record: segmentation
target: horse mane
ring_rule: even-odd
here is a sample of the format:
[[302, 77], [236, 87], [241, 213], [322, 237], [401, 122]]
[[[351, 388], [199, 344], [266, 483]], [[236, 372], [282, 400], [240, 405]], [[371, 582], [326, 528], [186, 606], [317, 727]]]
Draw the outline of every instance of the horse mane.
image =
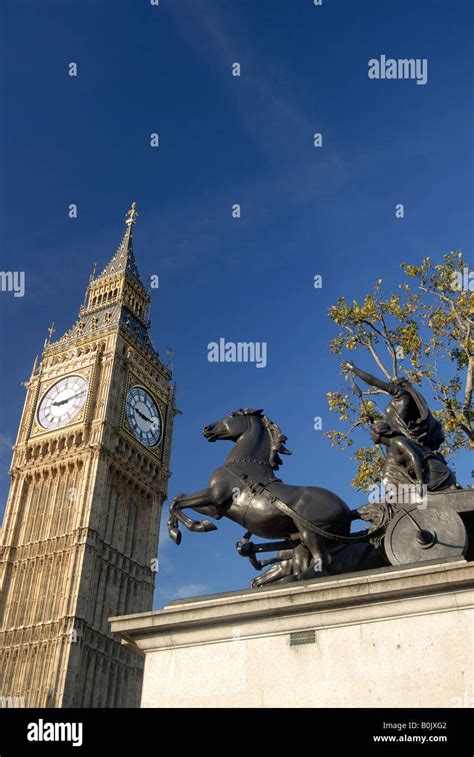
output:
[[278, 453], [285, 455], [294, 454], [285, 447], [284, 443], [287, 441], [287, 437], [283, 434], [279, 426], [271, 420], [268, 416], [264, 415], [262, 409], [244, 408], [234, 413], [235, 415], [250, 416], [255, 416], [261, 419], [270, 436], [271, 444], [269, 462], [273, 470], [277, 470], [283, 463]]

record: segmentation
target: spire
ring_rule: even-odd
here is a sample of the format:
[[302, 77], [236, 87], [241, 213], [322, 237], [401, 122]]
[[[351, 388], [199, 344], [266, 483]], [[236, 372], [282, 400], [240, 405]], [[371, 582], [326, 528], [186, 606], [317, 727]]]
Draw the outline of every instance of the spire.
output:
[[138, 215], [136, 208], [136, 202], [133, 202], [130, 209], [126, 215], [126, 230], [123, 238], [114, 256], [96, 280], [119, 274], [125, 274], [134, 282], [143, 286], [137, 266], [134, 254], [133, 245], [133, 227], [136, 223], [136, 219]]
[[153, 347], [149, 336], [150, 322], [149, 308], [151, 293], [141, 280], [136, 263], [133, 248], [133, 230], [138, 214], [134, 201], [125, 218], [126, 229], [122, 240], [115, 254], [99, 276], [95, 276], [95, 268], [90, 278], [83, 304], [80, 308], [78, 321], [57, 341], [53, 344], [50, 337], [45, 344], [45, 350], [57, 349], [67, 344], [71, 344], [99, 334], [117, 330], [130, 342], [138, 346], [153, 359], [158, 361], [166, 373], [170, 373], [170, 368], [166, 367]]

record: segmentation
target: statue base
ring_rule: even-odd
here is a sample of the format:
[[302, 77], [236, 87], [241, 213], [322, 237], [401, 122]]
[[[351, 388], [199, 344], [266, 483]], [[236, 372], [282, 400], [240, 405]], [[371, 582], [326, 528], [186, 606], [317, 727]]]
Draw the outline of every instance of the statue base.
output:
[[163, 610], [111, 619], [111, 629], [126, 644], [146, 655], [141, 707], [437, 707], [442, 708], [474, 706], [474, 651], [472, 641], [474, 622], [474, 563], [455, 558], [373, 570], [259, 589], [245, 590], [170, 602]]

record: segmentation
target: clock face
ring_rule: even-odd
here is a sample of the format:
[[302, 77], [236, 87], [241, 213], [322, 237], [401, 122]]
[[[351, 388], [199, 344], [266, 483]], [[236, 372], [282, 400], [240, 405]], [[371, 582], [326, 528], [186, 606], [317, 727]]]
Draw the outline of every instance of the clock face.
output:
[[134, 386], [128, 392], [126, 402], [126, 407], [127, 419], [134, 436], [144, 445], [148, 447], [152, 447], [157, 445], [161, 437], [162, 424], [158, 408], [154, 400], [146, 390], [138, 386]]
[[38, 412], [38, 421], [43, 428], [48, 429], [55, 429], [63, 427], [70, 423], [79, 412], [84, 405], [87, 397], [88, 384], [81, 376], [69, 376], [60, 380], [49, 389], [41, 401]]

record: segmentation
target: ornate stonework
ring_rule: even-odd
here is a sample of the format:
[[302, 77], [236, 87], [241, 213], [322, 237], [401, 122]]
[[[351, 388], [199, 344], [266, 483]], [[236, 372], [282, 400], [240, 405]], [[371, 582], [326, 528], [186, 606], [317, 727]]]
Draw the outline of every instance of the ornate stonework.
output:
[[[41, 362], [36, 360], [31, 377], [26, 384], [27, 394], [11, 466], [11, 486], [1, 536], [1, 623], [0, 646], [3, 660], [0, 694], [6, 697], [23, 697], [27, 707], [132, 707], [139, 705], [143, 666], [141, 656], [123, 646], [109, 630], [108, 617], [151, 611], [161, 509], [166, 497], [173, 421], [176, 410], [170, 372], [150, 343], [148, 314], [150, 295], [140, 279], [133, 252], [132, 232], [137, 214], [134, 205], [127, 215], [127, 231], [112, 261], [97, 278], [92, 276], [75, 326], [55, 342], [46, 341]], [[158, 443], [147, 446], [137, 437], [126, 410], [127, 391], [138, 386], [156, 409], [161, 434]], [[150, 418], [138, 407], [145, 439]]]

